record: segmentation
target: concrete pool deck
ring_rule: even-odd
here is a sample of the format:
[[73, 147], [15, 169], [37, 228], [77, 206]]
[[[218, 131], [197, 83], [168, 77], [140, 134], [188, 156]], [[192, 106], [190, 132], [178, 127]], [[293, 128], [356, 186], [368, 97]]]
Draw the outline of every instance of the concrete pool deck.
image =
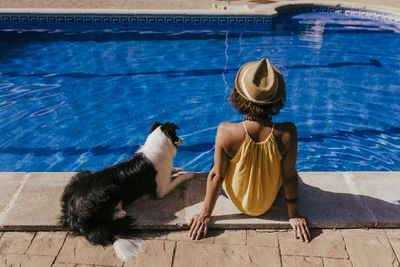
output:
[[0, 173], [1, 194], [0, 199], [0, 266], [200, 266], [393, 266], [399, 266], [400, 250], [400, 196], [398, 192], [400, 187], [400, 172], [341, 172], [329, 173], [308, 172], [301, 173], [300, 194], [301, 213], [307, 217], [311, 227], [312, 242], [304, 243], [294, 239], [293, 234], [288, 228], [285, 205], [281, 195], [267, 215], [253, 218], [240, 214], [225, 197], [219, 196], [213, 215], [213, 221], [208, 237], [199, 241], [190, 241], [186, 224], [188, 219], [202, 207], [207, 173], [198, 173], [195, 178], [182, 184], [173, 192], [162, 200], [144, 199], [133, 203], [127, 210], [132, 216], [136, 217], [144, 230], [142, 236], [145, 241], [144, 250], [132, 261], [124, 263], [116, 256], [111, 246], [105, 247], [91, 245], [84, 239], [62, 230], [57, 221], [60, 211], [59, 201], [63, 188], [74, 173]]
[[[301, 179], [299, 193], [301, 212], [307, 218], [311, 227], [316, 228], [367, 228], [371, 227], [388, 228], [400, 227], [400, 172], [335, 172], [329, 173], [306, 172], [300, 173]], [[2, 188], [0, 198], [0, 230], [36, 231], [41, 230], [62, 230], [58, 222], [60, 214], [60, 199], [63, 189], [74, 173], [0, 173], [0, 183]], [[207, 173], [198, 173], [196, 177], [181, 186], [163, 199], [142, 199], [135, 202], [127, 208], [128, 213], [136, 219], [142, 230], [176, 230], [187, 229], [187, 225], [192, 215], [200, 211], [205, 193]], [[242, 214], [224, 197], [220, 196], [213, 213], [212, 229], [285, 229], [291, 227], [288, 223], [286, 205], [280, 193], [277, 199], [270, 211], [259, 217], [250, 217]]]

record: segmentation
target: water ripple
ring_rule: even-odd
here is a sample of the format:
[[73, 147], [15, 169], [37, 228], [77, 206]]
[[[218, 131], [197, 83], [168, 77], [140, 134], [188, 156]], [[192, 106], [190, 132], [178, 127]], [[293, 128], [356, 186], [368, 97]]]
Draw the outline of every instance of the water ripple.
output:
[[39, 110], [34, 112], [30, 114], [30, 117], [34, 117], [41, 116], [54, 112], [57, 108], [59, 108], [63, 106], [65, 106], [65, 101], [63, 101], [53, 106], [44, 108], [44, 109]]
[[208, 171], [213, 161], [213, 150], [216, 131], [221, 121], [239, 122], [243, 117], [227, 105], [226, 98], [234, 84], [236, 72], [243, 63], [267, 57], [281, 71], [286, 81], [287, 99], [284, 109], [273, 120], [277, 122], [292, 121], [297, 125], [299, 136], [298, 171], [331, 171], [400, 170], [400, 92], [399, 79], [400, 59], [398, 51], [400, 35], [393, 30], [373, 22], [366, 23], [355, 20], [331, 18], [326, 19], [314, 18], [315, 14], [300, 16], [289, 14], [283, 18], [276, 18], [271, 30], [189, 30], [180, 29], [176, 36], [171, 29], [128, 29], [94, 30], [90, 29], [18, 30], [0, 31], [0, 171], [75, 171], [81, 169], [99, 169], [129, 158], [146, 139], [150, 125], [153, 121], [174, 122], [181, 127], [179, 133], [184, 139], [175, 159], [175, 165], [199, 171]]

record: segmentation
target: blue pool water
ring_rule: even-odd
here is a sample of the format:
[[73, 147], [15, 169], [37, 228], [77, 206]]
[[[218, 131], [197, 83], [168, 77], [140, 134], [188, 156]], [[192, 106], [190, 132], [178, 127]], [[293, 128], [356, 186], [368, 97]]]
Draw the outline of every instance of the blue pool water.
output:
[[297, 170], [305, 171], [400, 171], [400, 35], [394, 27], [373, 22], [324, 13], [282, 14], [270, 26], [250, 29], [218, 28], [213, 29], [156, 27], [143, 29], [118, 27], [106, 29], [0, 29], [0, 171], [61, 171], [96, 170], [128, 159], [143, 142], [153, 121], [174, 122], [182, 128], [178, 132], [184, 139], [174, 163], [189, 170], [208, 171], [212, 163], [214, 138], [218, 124], [222, 121], [239, 122], [242, 118], [226, 102], [232, 88], [236, 72], [243, 63], [266, 57], [282, 72], [287, 84], [287, 102], [280, 114], [274, 118], [275, 122], [292, 121], [297, 125], [299, 133], [299, 148]]

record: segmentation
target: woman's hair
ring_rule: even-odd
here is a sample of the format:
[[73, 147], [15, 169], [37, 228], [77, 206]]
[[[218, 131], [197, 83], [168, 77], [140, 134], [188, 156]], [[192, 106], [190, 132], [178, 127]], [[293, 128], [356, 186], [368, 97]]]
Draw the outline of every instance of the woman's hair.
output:
[[280, 89], [284, 91], [283, 92], [282, 98], [278, 101], [274, 103], [264, 105], [256, 104], [246, 99], [239, 94], [235, 87], [234, 87], [228, 100], [233, 108], [237, 110], [241, 114], [247, 115], [252, 118], [259, 119], [266, 119], [271, 120], [273, 115], [277, 115], [283, 107], [286, 99], [285, 83], [282, 77], [279, 81], [280, 86], [284, 87]]

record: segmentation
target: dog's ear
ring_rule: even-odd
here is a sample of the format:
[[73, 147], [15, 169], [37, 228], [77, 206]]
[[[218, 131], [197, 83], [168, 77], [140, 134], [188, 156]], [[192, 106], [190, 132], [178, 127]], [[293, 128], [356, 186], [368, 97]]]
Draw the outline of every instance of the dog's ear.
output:
[[162, 125], [162, 124], [158, 122], [155, 122], [151, 125], [150, 132], [151, 133], [157, 128], [161, 125]]
[[167, 127], [169, 129], [173, 130], [173, 131], [177, 129], [180, 129], [177, 125], [173, 123], [167, 122], [166, 124], [165, 122], [165, 127]]

